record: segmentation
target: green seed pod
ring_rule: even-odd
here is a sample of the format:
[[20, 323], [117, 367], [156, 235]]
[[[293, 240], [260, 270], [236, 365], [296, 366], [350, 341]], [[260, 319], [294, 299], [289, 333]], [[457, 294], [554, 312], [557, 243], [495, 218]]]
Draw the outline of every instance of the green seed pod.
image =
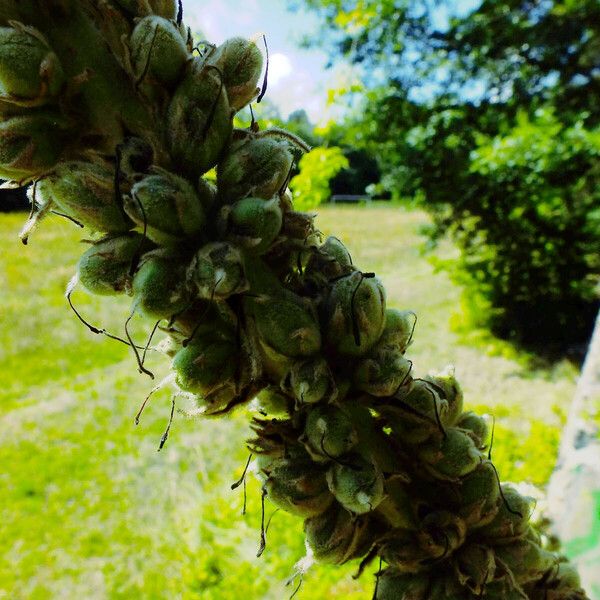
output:
[[352, 382], [348, 379], [342, 376], [335, 376], [336, 395], [335, 399], [339, 402], [343, 401], [348, 395], [351, 391], [353, 387]]
[[26, 107], [22, 107], [8, 101], [4, 101], [0, 99], [0, 115], [2, 118], [2, 120], [6, 120], [9, 116], [17, 116], [27, 114], [31, 109]]
[[208, 180], [202, 177], [198, 179], [197, 192], [201, 202], [201, 204], [205, 209], [207, 213], [214, 207], [217, 197], [217, 189], [215, 184]]
[[185, 66], [190, 57], [185, 41], [175, 24], [170, 20], [157, 16], [148, 16], [139, 20], [131, 34], [130, 45], [133, 75], [137, 82], [142, 82], [170, 87], [174, 86], [179, 80]]
[[490, 523], [479, 529], [480, 535], [487, 539], [497, 542], [499, 538], [511, 538], [524, 536], [528, 532], [529, 526], [529, 521], [535, 502], [533, 498], [521, 495], [511, 484], [501, 484], [503, 498], [496, 515]]
[[[232, 324], [227, 323], [219, 312], [217, 304], [210, 304], [198, 315], [196, 310], [196, 320], [192, 332], [174, 358], [172, 366], [176, 374], [176, 382], [182, 390], [197, 394], [196, 401], [206, 414], [213, 414], [226, 409], [239, 397], [240, 391], [248, 382], [248, 373], [247, 364], [239, 344]], [[177, 327], [181, 326], [179, 318], [174, 321]], [[189, 331], [191, 324], [183, 328]], [[181, 316], [186, 319], [186, 312]]]
[[[255, 419], [252, 429], [257, 433], [257, 437], [250, 441], [250, 449], [257, 455], [255, 472], [263, 484], [267, 480], [266, 472], [279, 461], [284, 459], [298, 464], [307, 462], [311, 460], [304, 447], [296, 439], [297, 433], [293, 431], [291, 420], [285, 419], [281, 420], [275, 419]], [[314, 465], [317, 470], [321, 469], [320, 465]]]
[[175, 336], [168, 334], [160, 340], [158, 344], [157, 343], [155, 347], [157, 351], [162, 353], [172, 359], [177, 353], [180, 350], [181, 346], [180, 340]]
[[556, 574], [554, 578], [559, 582], [557, 590], [565, 590], [567, 589], [576, 590], [580, 587], [581, 583], [579, 575], [575, 567], [570, 563], [560, 562]]
[[186, 238], [197, 242], [206, 222], [204, 209], [193, 187], [184, 179], [167, 171], [154, 168], [152, 173], [134, 184], [129, 195], [124, 196], [124, 210], [137, 226], [144, 228], [147, 237], [158, 244], [167, 247], [179, 247]]
[[[524, 538], [532, 542], [537, 545], [543, 545], [542, 536], [541, 532], [537, 526], [539, 524], [531, 524], [527, 530]], [[545, 525], [540, 526], [544, 527]]]
[[386, 494], [384, 498], [377, 508], [377, 512], [383, 515], [393, 528], [397, 528], [415, 530], [418, 528], [417, 521], [417, 513], [414, 500], [415, 494], [414, 486], [413, 488], [399, 478], [392, 477], [385, 481], [385, 488]]
[[265, 471], [267, 471], [273, 466], [282, 458], [284, 453], [284, 449], [282, 449], [281, 452], [277, 452], [273, 454], [269, 453], [261, 453], [257, 455], [255, 460], [256, 470], [256, 475], [260, 482], [264, 484], [266, 482], [266, 478]]
[[324, 563], [340, 565], [352, 559], [363, 555], [369, 548], [372, 540], [369, 529], [369, 518], [355, 517], [337, 503], [333, 503], [326, 512], [306, 520], [304, 526], [307, 547], [311, 550], [316, 560]]
[[[548, 577], [544, 576], [546, 581], [546, 589], [544, 590], [547, 594], [547, 600], [588, 600], [588, 597], [581, 588], [580, 578], [575, 568], [571, 563], [563, 562], [559, 562], [553, 566]], [[530, 597], [534, 597], [532, 593]]]
[[279, 508], [289, 513], [305, 518], [321, 515], [332, 503], [334, 499], [328, 488], [324, 473], [318, 469], [307, 455], [306, 460], [302, 461], [297, 459], [282, 459], [272, 462], [268, 468], [263, 470], [267, 477], [265, 487], [269, 499]]
[[408, 412], [404, 408], [400, 408], [395, 406], [384, 405], [378, 409], [380, 415], [384, 418], [392, 436], [409, 444], [421, 444], [439, 433], [438, 425], [434, 422], [422, 416]]
[[161, 16], [167, 19], [175, 19], [177, 15], [178, 11], [178, 4], [177, 0], [147, 0], [150, 6], [153, 13], [154, 14]]
[[333, 405], [317, 406], [309, 412], [305, 427], [305, 432], [307, 448], [311, 454], [322, 458], [339, 457], [349, 452], [358, 442], [357, 432], [352, 422], [344, 410]]
[[132, 226], [131, 222], [117, 202], [114, 183], [115, 179], [115, 170], [106, 163], [102, 164], [76, 161], [59, 164], [52, 174], [38, 183], [38, 191], [42, 198], [53, 200], [61, 211], [94, 230], [113, 233], [127, 232]]
[[441, 399], [434, 387], [424, 380], [416, 379], [401, 388], [395, 395], [396, 404], [382, 407], [381, 411], [388, 421], [393, 433], [407, 443], [420, 444], [437, 435], [441, 432], [442, 415], [447, 413], [447, 402]]
[[455, 428], [447, 428], [444, 437], [438, 442], [431, 442], [425, 446], [421, 446], [418, 453], [427, 470], [437, 478], [447, 480], [456, 480], [473, 471], [482, 462], [483, 458], [470, 436], [462, 430]]
[[463, 392], [455, 376], [454, 368], [449, 366], [439, 373], [424, 377], [424, 380], [430, 383], [438, 393], [447, 403], [447, 407], [441, 415], [442, 420], [445, 425], [454, 425], [461, 414], [463, 409]]
[[417, 534], [417, 538], [421, 547], [431, 558], [438, 559], [444, 558], [461, 546], [465, 541], [467, 531], [467, 527], [465, 523], [461, 518], [446, 510], [431, 512], [424, 517], [421, 523], [421, 528]]
[[264, 254], [269, 248], [280, 232], [282, 223], [282, 214], [277, 197], [269, 201], [258, 198], [246, 198], [237, 202], [232, 206], [224, 206], [221, 213], [226, 220], [227, 238], [242, 247], [248, 252], [258, 255]]
[[[404, 479], [403, 475], [407, 474], [403, 464], [389, 439], [389, 432], [384, 431], [384, 425], [378, 414], [369, 408], [368, 400], [364, 396], [358, 400], [356, 395], [352, 394], [344, 403], [342, 398], [338, 397], [337, 402], [352, 421], [357, 431], [359, 440], [354, 452], [371, 458], [383, 472], [392, 473], [397, 477]], [[366, 404], [358, 404], [364, 401]]]
[[207, 299], [224, 299], [234, 294], [238, 294], [247, 290], [249, 286], [245, 276], [244, 262], [240, 252], [234, 245], [224, 242], [213, 242], [204, 246], [195, 254], [188, 271], [190, 280], [196, 287], [200, 296]]
[[378, 579], [376, 596], [372, 600], [429, 600], [430, 578], [430, 574], [419, 575], [402, 573], [401, 571], [388, 567]]
[[78, 263], [78, 275], [80, 283], [91, 293], [99, 295], [112, 295], [131, 291], [132, 277], [130, 273], [132, 264], [137, 254], [148, 250], [148, 244], [142, 235], [133, 232], [120, 236], [110, 236], [95, 243], [83, 254]]
[[176, 373], [176, 383], [182, 390], [198, 394], [202, 396], [209, 396], [233, 380], [236, 374], [236, 369], [239, 362], [239, 352], [233, 336], [229, 339], [223, 339], [217, 332], [213, 333], [196, 334], [190, 343], [176, 354], [173, 360], [172, 367]]
[[363, 514], [374, 510], [382, 501], [384, 494], [384, 481], [382, 473], [376, 464], [360, 455], [354, 455], [341, 462], [334, 463], [327, 472], [327, 482], [331, 491], [339, 503], [354, 514]]
[[262, 54], [255, 43], [240, 37], [236, 37], [228, 40], [216, 49], [208, 58], [209, 63], [219, 68], [223, 75], [223, 79], [231, 106], [237, 112], [256, 97], [259, 91], [257, 87], [263, 64]]
[[296, 401], [301, 404], [314, 404], [326, 398], [330, 398], [335, 395], [335, 385], [333, 375], [326, 360], [321, 357], [316, 358], [294, 363], [289, 375], [289, 388]]
[[[318, 285], [326, 285], [329, 281], [340, 277], [353, 271], [352, 261], [349, 252], [338, 238], [330, 235], [323, 244], [319, 246], [318, 251], [309, 253], [307, 263], [304, 272], [316, 281]], [[310, 230], [300, 234], [300, 239], [304, 240], [311, 236]], [[285, 215], [286, 226], [286, 230], [290, 229], [288, 222], [289, 216], [299, 214], [294, 212]], [[288, 231], [285, 232], [289, 236]]]
[[380, 281], [374, 277], [367, 277], [359, 271], [355, 272], [337, 281], [332, 285], [326, 307], [326, 321], [327, 341], [329, 346], [336, 349], [339, 353], [352, 356], [362, 356], [368, 352], [378, 340], [383, 330], [385, 319], [385, 291]]
[[313, 214], [294, 211], [285, 212], [282, 232], [288, 239], [300, 241], [306, 250], [309, 246], [316, 248], [320, 239], [319, 234], [315, 226], [315, 215]]
[[439, 574], [434, 571], [433, 580], [429, 594], [428, 600], [473, 600], [471, 595], [466, 593], [463, 587], [459, 585], [455, 578], [453, 573], [448, 573], [443, 570]]
[[352, 259], [350, 253], [341, 241], [336, 236], [329, 236], [320, 247], [320, 250], [338, 263], [342, 267], [352, 267]]
[[274, 381], [282, 381], [293, 366], [295, 359], [278, 352], [271, 347], [259, 336], [255, 326], [253, 332], [253, 338], [256, 342], [256, 346], [260, 362], [264, 373], [268, 374], [270, 379]]
[[170, 318], [188, 308], [192, 300], [191, 294], [186, 282], [186, 266], [178, 256], [170, 255], [161, 250], [157, 250], [148, 253], [143, 256], [138, 270], [134, 276], [132, 288], [134, 297], [134, 303], [144, 315], [155, 319]]
[[456, 424], [457, 427], [469, 432], [473, 440], [478, 448], [483, 448], [485, 447], [489, 432], [486, 418], [471, 411], [461, 414]]
[[556, 564], [556, 557], [551, 553], [541, 548], [540, 545], [528, 540], [517, 540], [508, 544], [497, 545], [494, 549], [496, 558], [504, 566], [508, 567], [517, 581], [521, 585], [539, 580], [542, 575]]
[[488, 583], [494, 580], [496, 565], [494, 552], [491, 547], [481, 544], [471, 543], [465, 545], [456, 552], [452, 562], [455, 574], [457, 579], [460, 584], [468, 589], [474, 594], [479, 597], [483, 595], [483, 591]]
[[492, 462], [485, 460], [470, 473], [462, 479], [456, 493], [457, 497], [451, 494], [450, 498], [458, 513], [465, 521], [471, 529], [481, 527], [491, 522], [499, 511], [500, 490], [495, 469]]
[[130, 179], [136, 179], [139, 175], [148, 173], [153, 161], [154, 153], [152, 146], [147, 142], [141, 138], [130, 136], [125, 139], [118, 147], [119, 169], [121, 174]]
[[23, 115], [14, 116], [0, 121], [0, 178], [21, 182], [30, 181], [50, 171], [57, 163], [63, 151], [67, 136], [67, 127], [62, 118], [56, 114], [36, 111]]
[[0, 99], [23, 106], [38, 106], [45, 103], [59, 93], [65, 80], [64, 73], [59, 60], [41, 33], [37, 30], [12, 20], [11, 27], [0, 27]]
[[216, 165], [224, 149], [229, 143], [232, 130], [232, 111], [219, 73], [216, 69], [205, 66], [201, 60], [196, 59], [189, 63], [183, 79], [175, 90], [168, 109], [166, 127], [168, 144], [173, 160], [192, 180]]
[[232, 330], [233, 332], [236, 328], [237, 321], [221, 303], [213, 302], [197, 298], [184, 311], [177, 314], [172, 323], [174, 331], [170, 332], [180, 336], [180, 340], [183, 341], [198, 334], [211, 333], [219, 332], [223, 339], [230, 339]]
[[378, 349], [371, 356], [363, 359], [358, 363], [354, 372], [354, 383], [358, 389], [365, 392], [378, 397], [392, 396], [400, 386], [407, 378], [411, 368], [411, 363], [395, 351]]
[[485, 589], [485, 600], [524, 600], [528, 597], [519, 585], [518, 586], [510, 574], [505, 574], [503, 577], [488, 584]]
[[390, 566], [404, 573], [408, 573], [415, 574], [423, 571], [424, 565], [431, 561], [430, 556], [419, 545], [415, 532], [409, 530], [397, 529], [385, 540], [381, 543], [380, 555]]
[[275, 196], [284, 184], [290, 172], [293, 158], [287, 142], [270, 137], [256, 137], [249, 135], [244, 138], [233, 142], [225, 158], [217, 167], [217, 184], [221, 199], [226, 203], [232, 203], [240, 199], [250, 196], [262, 198], [268, 200]]
[[290, 293], [288, 294], [279, 294], [273, 297], [267, 296], [249, 299], [258, 334], [262, 341], [277, 353], [287, 357], [294, 358], [309, 357], [319, 352], [321, 345], [321, 336], [319, 326], [311, 311], [309, 306], [304, 304], [301, 298]]
[[416, 317], [414, 313], [408, 310], [402, 311], [390, 308], [385, 311], [385, 325], [379, 341], [379, 347], [388, 349], [404, 354], [411, 340], [415, 325]]
[[293, 211], [293, 194], [288, 186], [282, 192], [281, 188], [278, 194], [280, 200], [283, 213], [284, 212]]
[[[243, 386], [235, 377], [216, 386], [209, 392], [197, 395], [195, 399], [198, 407], [204, 415], [209, 416], [221, 415], [227, 412], [234, 406], [240, 404], [241, 400], [240, 396], [240, 392]], [[244, 377], [243, 383], [244, 385], [248, 382]]]
[[279, 389], [274, 386], [267, 386], [257, 394], [256, 399], [257, 410], [261, 413], [267, 415], [277, 418], [288, 418], [293, 410], [293, 403], [288, 396], [282, 393]]

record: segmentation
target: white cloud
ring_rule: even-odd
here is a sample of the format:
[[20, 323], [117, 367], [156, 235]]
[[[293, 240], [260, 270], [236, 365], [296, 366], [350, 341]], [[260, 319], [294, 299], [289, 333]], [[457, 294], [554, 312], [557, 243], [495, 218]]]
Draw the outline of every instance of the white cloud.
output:
[[241, 4], [235, 0], [185, 0], [185, 22], [213, 43], [220, 44], [230, 37], [239, 35], [257, 41], [262, 48], [261, 34], [266, 35], [270, 52], [269, 76], [267, 97], [275, 104], [284, 118], [296, 109], [304, 108], [314, 123], [325, 122], [330, 116], [331, 111], [327, 104], [327, 88], [338, 86], [345, 79], [340, 74], [339, 66], [327, 72], [324, 67], [327, 58], [323, 51], [312, 49], [300, 49], [297, 43], [302, 34], [317, 31], [319, 20], [314, 14], [301, 10], [290, 13], [286, 9], [286, 3], [281, 0], [246, 0]]
[[269, 57], [269, 84], [273, 87], [277, 87], [280, 82], [292, 73], [292, 65], [290, 59], [285, 54], [279, 53], [275, 53]]
[[272, 85], [271, 75], [269, 75], [269, 86], [267, 94], [269, 98], [279, 109], [284, 118], [291, 112], [300, 108], [304, 108], [312, 119], [321, 111], [323, 104], [322, 99], [317, 86], [314, 80], [307, 71], [299, 69], [295, 69], [283, 79], [279, 81], [279, 85]]

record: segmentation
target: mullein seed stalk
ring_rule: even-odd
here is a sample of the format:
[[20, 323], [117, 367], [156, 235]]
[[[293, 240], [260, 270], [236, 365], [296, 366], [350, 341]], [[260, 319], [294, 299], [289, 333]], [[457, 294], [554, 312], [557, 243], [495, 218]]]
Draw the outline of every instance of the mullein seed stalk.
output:
[[[501, 481], [488, 455], [489, 433], [485, 419], [463, 408], [463, 395], [452, 371], [417, 379], [406, 353], [415, 329], [416, 315], [388, 308], [384, 286], [374, 273], [360, 270], [339, 238], [322, 239], [311, 215], [295, 211], [287, 184], [294, 160], [309, 147], [283, 130], [261, 131], [254, 119], [250, 129], [233, 129], [233, 115], [264, 95], [263, 55], [256, 43], [236, 37], [217, 47], [203, 41], [198, 47], [182, 21], [182, 3], [169, 0], [5, 0], [0, 7], [0, 176], [16, 185], [32, 186], [32, 215], [24, 229], [24, 241], [41, 219], [54, 211], [101, 235], [82, 255], [77, 268], [79, 283], [93, 294], [131, 296], [131, 316], [139, 312], [168, 337], [159, 346], [172, 361], [173, 379], [205, 415], [224, 415], [256, 398], [250, 447], [266, 497], [279, 508], [304, 518], [307, 552], [316, 560], [333, 564], [379, 560], [374, 597], [378, 600], [488, 599], [585, 600], [576, 572], [564, 558], [544, 548], [536, 528], [529, 521], [533, 501]], [[142, 373], [150, 341], [144, 346], [130, 345]], [[205, 175], [216, 168], [216, 184]], [[88, 326], [123, 342], [127, 340]]]

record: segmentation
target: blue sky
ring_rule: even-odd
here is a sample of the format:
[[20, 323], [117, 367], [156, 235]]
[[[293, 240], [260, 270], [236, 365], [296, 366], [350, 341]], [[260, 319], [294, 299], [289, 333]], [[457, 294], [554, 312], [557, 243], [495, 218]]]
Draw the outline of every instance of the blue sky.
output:
[[[351, 67], [342, 63], [329, 70], [324, 69], [328, 58], [323, 51], [316, 49], [301, 49], [298, 42], [306, 34], [313, 34], [319, 30], [319, 19], [314, 13], [299, 9], [293, 12], [287, 10], [287, 0], [184, 0], [185, 20], [195, 31], [202, 31], [211, 42], [218, 44], [233, 36], [242, 36], [248, 38], [257, 38], [266, 33], [270, 54], [269, 87], [267, 97], [277, 106], [283, 117], [296, 110], [304, 107], [313, 123], [323, 123], [337, 114], [327, 109], [327, 90], [348, 86], [356, 77]], [[456, 0], [452, 7], [457, 14], [464, 14], [480, 3], [480, 0]], [[443, 27], [449, 15], [442, 5], [434, 15], [437, 27]], [[256, 114], [260, 119], [260, 106]]]
[[271, 58], [270, 63], [268, 97], [278, 108], [284, 117], [294, 110], [304, 108], [314, 122], [322, 121], [326, 116], [327, 89], [335, 87], [343, 80], [348, 70], [339, 66], [333, 71], [325, 71], [326, 56], [322, 51], [301, 49], [297, 46], [303, 34], [314, 32], [318, 29], [318, 20], [316, 16], [305, 11], [289, 12], [286, 8], [286, 0], [243, 0], [239, 2], [224, 0], [186, 0], [184, 4], [185, 10], [185, 20], [188, 25], [205, 33], [209, 41], [219, 44], [228, 38], [239, 35], [251, 38], [266, 34]]

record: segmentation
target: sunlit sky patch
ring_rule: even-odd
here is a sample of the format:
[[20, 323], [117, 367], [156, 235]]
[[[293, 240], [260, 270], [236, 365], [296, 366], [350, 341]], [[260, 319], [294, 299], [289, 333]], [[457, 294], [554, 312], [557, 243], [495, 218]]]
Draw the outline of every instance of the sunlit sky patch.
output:
[[285, 0], [245, 0], [241, 1], [213, 0], [185, 0], [185, 21], [195, 30], [201, 31], [213, 43], [220, 43], [229, 37], [238, 36], [257, 39], [266, 34], [270, 53], [268, 92], [267, 96], [276, 106], [284, 118], [295, 110], [304, 108], [313, 122], [321, 122], [325, 117], [328, 88], [337, 86], [337, 73], [325, 70], [326, 56], [321, 50], [300, 48], [299, 44], [303, 35], [318, 31], [318, 18], [313, 14], [302, 10], [288, 12]]
[[[259, 40], [264, 33], [267, 37], [270, 54], [268, 97], [285, 119], [294, 110], [305, 109], [313, 123], [323, 123], [336, 114], [327, 107], [327, 90], [350, 86], [357, 76], [348, 64], [340, 64], [326, 71], [327, 56], [322, 50], [299, 48], [300, 40], [305, 35], [314, 36], [319, 30], [319, 18], [314, 13], [300, 9], [289, 11], [285, 0], [184, 0], [185, 19], [194, 31], [202, 32], [210, 42], [220, 44], [229, 37], [238, 36]], [[478, 4], [480, 0], [458, 0], [452, 8], [458, 13], [465, 13]], [[443, 27], [448, 18], [448, 12], [441, 5], [434, 16], [437, 27]], [[260, 107], [256, 115], [260, 117]]]

